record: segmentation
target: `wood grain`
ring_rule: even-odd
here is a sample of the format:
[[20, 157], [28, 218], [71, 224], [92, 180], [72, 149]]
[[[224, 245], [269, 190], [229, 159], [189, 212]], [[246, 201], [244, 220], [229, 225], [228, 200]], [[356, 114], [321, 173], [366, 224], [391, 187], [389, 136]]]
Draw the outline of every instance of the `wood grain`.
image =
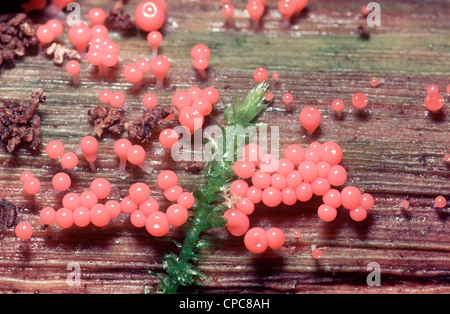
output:
[[[234, 238], [224, 230], [211, 230], [203, 235], [214, 245], [202, 251], [199, 268], [213, 279], [183, 291], [201, 293], [450, 293], [449, 208], [435, 209], [432, 202], [437, 195], [450, 196], [450, 169], [442, 157], [450, 152], [449, 96], [443, 91], [449, 82], [450, 62], [449, 5], [447, 1], [381, 1], [382, 26], [372, 30], [370, 41], [358, 39], [357, 28], [365, 20], [359, 15], [361, 3], [348, 0], [340, 1], [315, 0], [289, 30], [280, 30], [280, 18], [274, 0], [269, 0], [261, 31], [255, 35], [250, 29], [244, 1], [236, 3], [236, 29], [225, 29], [220, 11], [220, 1], [197, 0], [191, 1], [174, 0], [169, 3], [162, 53], [169, 55], [172, 64], [166, 89], [157, 92], [161, 104], [169, 104], [174, 89], [182, 90], [194, 85], [216, 87], [222, 95], [213, 115], [221, 121], [224, 103], [233, 101], [236, 94], [243, 95], [252, 87], [252, 70], [261, 66], [280, 73], [282, 79], [272, 88], [277, 101], [260, 116], [261, 121], [280, 127], [281, 149], [295, 142], [306, 146], [313, 141], [337, 141], [344, 150], [343, 164], [348, 170], [348, 183], [374, 195], [376, 204], [365, 223], [352, 223], [346, 210], [340, 210], [337, 220], [331, 224], [321, 223], [315, 214], [320, 199], [286, 208], [269, 209], [259, 206], [251, 217], [251, 226], [278, 227], [286, 232], [287, 240], [284, 248], [259, 256], [246, 252], [241, 238]], [[147, 286], [153, 292], [159, 281], [148, 274], [147, 270], [162, 271], [160, 258], [165, 252], [177, 250], [171, 239], [181, 240], [182, 233], [174, 229], [166, 239], [154, 239], [143, 230], [134, 229], [125, 214], [104, 229], [93, 228], [62, 230], [55, 226], [44, 227], [39, 223], [38, 210], [45, 206], [60, 206], [61, 196], [51, 190], [51, 177], [61, 170], [59, 164], [46, 158], [43, 146], [39, 153], [32, 153], [24, 148], [11, 155], [0, 149], [0, 196], [19, 206], [19, 220], [29, 220], [36, 229], [31, 241], [19, 241], [11, 228], [0, 233], [0, 292], [8, 293], [142, 293]], [[80, 87], [73, 87], [63, 67], [55, 67], [51, 60], [41, 56], [26, 56], [13, 69], [0, 69], [0, 98], [16, 98], [27, 100], [33, 89], [42, 87], [48, 96], [47, 102], [40, 107], [44, 143], [61, 139], [69, 150], [77, 150], [80, 138], [93, 132], [86, 115], [88, 109], [98, 105], [97, 96], [100, 89], [125, 90], [128, 102], [127, 119], [132, 120], [140, 115], [142, 93], [133, 93], [120, 72], [123, 65], [150, 54], [144, 33], [129, 38], [113, 32], [110, 36], [121, 45], [120, 64], [116, 78], [111, 82], [100, 81], [84, 61]], [[155, 185], [156, 177], [132, 168], [124, 177], [116, 174], [118, 163], [112, 149], [115, 137], [107, 136], [101, 141], [97, 173], [92, 174], [83, 159], [76, 170], [71, 172], [74, 192], [86, 190], [93, 178], [104, 177], [113, 183], [112, 198], [119, 199], [125, 196], [131, 183], [142, 180], [155, 187], [153, 194], [164, 206], [168, 205]], [[153, 143], [146, 144], [147, 162], [157, 170], [174, 169], [180, 174], [180, 182], [189, 191], [201, 184], [200, 176], [187, 173], [183, 163], [174, 163], [156, 141], [157, 131]], [[198, 82], [189, 53], [191, 47], [201, 41], [212, 48], [208, 82]], [[298, 112], [306, 105], [315, 105], [324, 114], [320, 129], [311, 137], [306, 136], [298, 121]], [[437, 84], [446, 98], [444, 114], [430, 115], [424, 105], [427, 85]], [[17, 179], [23, 170], [31, 170], [43, 183], [42, 193], [33, 198], [25, 196]], [[354, 92], [366, 92], [371, 102], [364, 114], [358, 114], [351, 109], [350, 100]], [[370, 287], [366, 284], [367, 266], [371, 261], [381, 265], [381, 287]], [[81, 287], [71, 287], [66, 284], [69, 262], [78, 262], [81, 267]], [[110, 0], [80, 0], [84, 18], [94, 5], [109, 9]], [[344, 119], [338, 120], [329, 105], [337, 97], [344, 99], [346, 106]], [[293, 113], [286, 113], [280, 101], [281, 95], [288, 91], [294, 95]], [[324, 257], [317, 261], [310, 256], [312, 243], [322, 248]], [[369, 87], [369, 80], [376, 75], [386, 82], [376, 89]], [[399, 211], [399, 202], [407, 198], [412, 206], [409, 211]], [[144, 85], [150, 92], [155, 90], [155, 81], [149, 76]], [[131, 0], [125, 7], [130, 14], [139, 1]], [[300, 240], [293, 237], [293, 230], [301, 231]], [[176, 126], [175, 121], [161, 127]]]

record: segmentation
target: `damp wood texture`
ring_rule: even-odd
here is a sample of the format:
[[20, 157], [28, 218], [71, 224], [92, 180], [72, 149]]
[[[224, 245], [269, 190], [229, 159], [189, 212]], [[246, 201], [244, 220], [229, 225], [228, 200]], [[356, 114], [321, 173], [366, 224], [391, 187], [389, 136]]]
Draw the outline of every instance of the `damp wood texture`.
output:
[[[39, 210], [46, 206], [60, 207], [62, 196], [51, 188], [52, 176], [61, 171], [60, 163], [45, 157], [45, 144], [52, 140], [61, 140], [69, 151], [77, 150], [82, 137], [95, 134], [87, 112], [99, 105], [98, 94], [104, 88], [125, 92], [128, 108], [125, 113], [125, 120], [133, 121], [142, 116], [144, 90], [158, 94], [160, 106], [169, 105], [172, 93], [194, 86], [218, 88], [221, 97], [212, 114], [217, 120], [222, 121], [224, 105], [247, 93], [254, 84], [252, 75], [255, 68], [264, 67], [271, 73], [278, 72], [281, 79], [271, 88], [276, 100], [259, 118], [261, 122], [280, 127], [280, 150], [295, 142], [306, 148], [313, 141], [334, 141], [340, 144], [344, 153], [343, 164], [348, 171], [348, 183], [375, 196], [375, 205], [363, 223], [352, 222], [346, 209], [340, 209], [336, 221], [327, 224], [318, 219], [316, 211], [321, 202], [319, 198], [292, 206], [270, 209], [259, 205], [250, 218], [252, 226], [281, 228], [286, 233], [286, 244], [281, 249], [256, 256], [245, 249], [242, 237], [235, 238], [225, 229], [212, 229], [201, 236], [213, 245], [202, 250], [198, 267], [211, 278], [201, 285], [179, 290], [192, 293], [450, 293], [450, 243], [449, 208], [436, 209], [433, 202], [437, 195], [450, 196], [450, 169], [443, 157], [450, 152], [450, 99], [444, 88], [450, 83], [450, 39], [449, 4], [445, 1], [381, 1], [381, 26], [368, 29], [370, 36], [359, 34], [366, 21], [361, 15], [362, 2], [313, 0], [289, 29], [282, 29], [276, 1], [268, 0], [260, 31], [253, 33], [243, 2], [236, 2], [235, 28], [225, 28], [220, 1], [201, 0], [195, 1], [170, 0], [160, 53], [169, 55], [171, 63], [164, 90], [156, 90], [154, 77], [147, 76], [141, 93], [136, 93], [122, 75], [123, 65], [152, 55], [144, 33], [126, 35], [112, 31], [110, 37], [121, 46], [120, 61], [114, 81], [100, 80], [84, 59], [77, 88], [63, 66], [56, 66], [51, 59], [35, 53], [18, 59], [14, 68], [0, 68], [0, 98], [28, 101], [33, 90], [42, 88], [48, 99], [38, 107], [42, 129], [42, 144], [36, 152], [22, 146], [13, 153], [8, 153], [5, 146], [0, 147], [0, 197], [17, 207], [17, 213], [2, 213], [8, 219], [17, 214], [16, 222], [29, 221], [35, 227], [32, 240], [22, 241], [16, 238], [10, 221], [0, 223], [0, 291], [4, 293], [141, 293], [155, 290], [159, 280], [148, 273], [162, 271], [161, 258], [164, 253], [177, 250], [172, 240], [182, 240], [182, 231], [175, 229], [162, 239], [154, 239], [146, 231], [131, 226], [128, 215], [122, 215], [106, 227], [62, 230], [54, 225], [46, 227], [39, 222]], [[143, 180], [152, 187], [153, 195], [165, 209], [169, 205], [156, 186], [156, 173], [169, 168], [176, 171], [184, 188], [191, 191], [202, 185], [202, 175], [186, 171], [187, 162], [173, 162], [168, 152], [158, 144], [159, 130], [176, 126], [175, 120], [158, 125], [145, 146], [148, 164], [157, 171], [150, 176], [134, 166], [124, 175], [117, 175], [119, 162], [113, 150], [113, 145], [118, 136], [107, 132], [101, 137], [97, 173], [92, 173], [88, 163], [81, 157], [79, 167], [70, 171], [73, 182], [71, 191], [81, 193], [95, 177], [107, 178], [113, 184], [112, 199], [124, 198], [131, 184]], [[199, 81], [190, 56], [190, 49], [197, 43], [207, 44], [212, 50], [207, 81]], [[309, 105], [317, 106], [323, 116], [320, 128], [308, 137], [298, 121], [299, 110]], [[442, 114], [431, 115], [423, 104], [429, 84], [436, 84], [446, 99]], [[27, 169], [42, 181], [42, 191], [34, 197], [26, 196], [18, 177]], [[369, 263], [379, 263], [381, 275], [381, 287], [371, 287], [366, 283]], [[357, 92], [366, 93], [370, 103], [363, 113], [357, 113], [351, 106], [350, 97]], [[110, 0], [80, 0], [83, 19], [94, 5], [110, 10]], [[71, 271], [70, 263], [79, 263], [81, 274], [81, 286], [69, 286], [65, 280]], [[330, 105], [335, 98], [342, 98], [346, 104], [343, 117], [338, 120]], [[280, 97], [288, 91], [293, 95], [292, 112], [286, 112]], [[312, 259], [311, 245], [316, 245], [324, 251], [321, 260]], [[125, 11], [131, 14], [139, 1], [131, 0], [125, 6]], [[368, 84], [374, 76], [385, 82], [374, 89]], [[44, 22], [49, 18], [35, 13], [34, 22]], [[406, 199], [410, 204], [409, 210], [401, 210], [400, 203]], [[59, 41], [68, 43], [67, 28]], [[214, 125], [213, 120], [208, 118], [205, 125]], [[298, 239], [293, 236], [295, 231], [301, 232]]]

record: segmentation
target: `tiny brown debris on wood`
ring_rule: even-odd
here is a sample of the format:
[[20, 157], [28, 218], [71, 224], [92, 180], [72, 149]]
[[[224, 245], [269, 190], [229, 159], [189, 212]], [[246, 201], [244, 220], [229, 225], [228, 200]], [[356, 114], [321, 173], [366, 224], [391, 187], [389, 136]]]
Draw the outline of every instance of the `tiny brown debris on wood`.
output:
[[358, 27], [358, 33], [361, 39], [366, 40], [370, 39], [370, 31], [366, 25], [362, 24], [361, 23]]
[[17, 57], [25, 56], [27, 48], [38, 44], [36, 33], [38, 25], [33, 23], [24, 13], [20, 13], [15, 15], [5, 22], [0, 23], [0, 66], [4, 63], [15, 64]]
[[189, 161], [185, 167], [185, 170], [192, 173], [198, 173], [202, 170], [203, 166], [199, 162], [195, 161]]
[[17, 216], [17, 207], [3, 198], [0, 202], [0, 231], [2, 231], [13, 226], [16, 220]]
[[123, 132], [126, 121], [123, 114], [119, 109], [115, 108], [107, 108], [99, 106], [95, 108], [88, 111], [89, 120], [94, 126], [94, 132], [100, 139], [106, 129], [113, 134], [120, 134]]
[[153, 129], [157, 126], [163, 123], [168, 116], [172, 115], [174, 116], [178, 114], [178, 110], [172, 106], [165, 106], [167, 107], [144, 111], [142, 118], [139, 118], [131, 123], [127, 123], [125, 127], [126, 127], [128, 131], [128, 135], [129, 139], [142, 142], [149, 140], [152, 134]]
[[42, 89], [37, 89], [32, 92], [30, 103], [27, 105], [23, 104], [18, 100], [0, 100], [0, 138], [6, 145], [7, 151], [10, 153], [14, 151], [22, 142], [30, 143], [29, 147], [34, 150], [38, 148], [42, 141], [41, 132], [41, 119], [37, 112], [40, 103], [45, 102], [46, 98]]
[[69, 60], [75, 60], [79, 61], [81, 60], [81, 56], [78, 52], [77, 50], [67, 47], [64, 46], [58, 43], [53, 43], [51, 46], [46, 49], [46, 53], [48, 57], [53, 55], [53, 60], [54, 64], [58, 65], [62, 65], [66, 59]]
[[118, 30], [125, 34], [131, 34], [137, 32], [136, 24], [130, 15], [125, 13], [124, 8], [124, 1], [118, 0], [114, 1], [113, 5], [108, 15], [105, 23], [108, 28], [114, 30]]

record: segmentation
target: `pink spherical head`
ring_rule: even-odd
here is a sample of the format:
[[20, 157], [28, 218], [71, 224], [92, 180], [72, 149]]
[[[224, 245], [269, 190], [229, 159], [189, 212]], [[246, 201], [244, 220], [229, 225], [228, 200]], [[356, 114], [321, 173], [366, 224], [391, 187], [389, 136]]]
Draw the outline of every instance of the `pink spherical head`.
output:
[[129, 189], [129, 194], [132, 200], [139, 205], [143, 203], [149, 199], [151, 194], [151, 192], [150, 188], [147, 184], [143, 183], [134, 183]]
[[249, 215], [253, 213], [255, 208], [255, 206], [253, 202], [249, 199], [246, 197], [239, 199], [236, 204], [236, 209], [240, 211], [246, 215]]
[[323, 253], [321, 249], [316, 248], [316, 250], [315, 248], [312, 252], [312, 255], [314, 259], [320, 259], [322, 257]]
[[143, 77], [144, 73], [143, 73], [142, 69], [135, 64], [133, 63], [134, 64], [129, 64], [125, 66], [123, 73], [126, 80], [131, 83], [137, 83], [141, 81]]
[[73, 212], [73, 223], [77, 226], [81, 228], [83, 228], [87, 226], [91, 223], [91, 214], [90, 210], [84, 207], [77, 207]]
[[111, 99], [112, 92], [106, 88], [99, 93], [99, 98], [100, 102], [104, 103], [105, 104], [109, 104]]
[[96, 153], [98, 149], [99, 145], [97, 139], [91, 136], [87, 136], [82, 139], [80, 144], [82, 152], [87, 155], [91, 155]]
[[140, 166], [144, 164], [146, 154], [145, 151], [142, 146], [138, 145], [133, 145], [128, 149], [127, 154], [127, 159], [131, 164], [135, 165]]
[[303, 127], [307, 130], [309, 134], [311, 134], [317, 129], [320, 124], [321, 119], [322, 117], [320, 111], [314, 107], [310, 106], [305, 108], [300, 112], [299, 119]]
[[271, 182], [272, 178], [270, 174], [262, 172], [258, 170], [253, 174], [252, 179], [252, 185], [262, 190], [268, 188], [271, 184]]
[[137, 203], [132, 200], [130, 196], [126, 196], [128, 197], [123, 198], [121, 202], [120, 203], [121, 208], [123, 213], [127, 214], [131, 214], [135, 211], [138, 210], [139, 206]]
[[147, 40], [150, 45], [153, 49], [158, 49], [161, 44], [163, 40], [163, 35], [158, 31], [151, 31], [147, 36]]
[[331, 105], [332, 109], [336, 112], [342, 112], [344, 108], [344, 101], [341, 99], [336, 99], [332, 101]]
[[101, 49], [99, 48], [90, 48], [87, 53], [86, 57], [88, 61], [91, 65], [98, 66], [99, 66], [102, 64], [103, 60], [103, 53]]
[[330, 190], [331, 186], [327, 179], [325, 178], [318, 177], [313, 181], [311, 182], [311, 186], [313, 190], [313, 194], [318, 196], [322, 196], [327, 192]]
[[150, 215], [155, 212], [159, 211], [160, 207], [158, 201], [152, 198], [150, 198], [143, 203], [139, 205], [139, 211], [140, 211], [145, 215], [148, 217]]
[[333, 221], [336, 217], [337, 216], [337, 212], [336, 208], [333, 207], [328, 205], [323, 204], [321, 205], [320, 205], [317, 212], [320, 219], [325, 222], [329, 222]]
[[59, 20], [55, 19], [50, 19], [46, 24], [52, 31], [53, 33], [55, 38], [60, 36], [63, 33], [64, 29], [63, 25]]
[[119, 60], [118, 55], [113, 52], [107, 52], [103, 54], [102, 59], [102, 64], [107, 67], [112, 67], [116, 66]]
[[243, 180], [236, 180], [232, 182], [229, 189], [231, 195], [237, 196], [243, 198], [241, 197], [246, 197], [248, 190], [249, 186], [247, 182]]
[[160, 173], [157, 178], [157, 184], [160, 189], [165, 190], [166, 190], [173, 187], [178, 184], [178, 177], [176, 173], [170, 170], [165, 170]]
[[103, 25], [96, 25], [92, 27], [91, 30], [92, 37], [94, 37], [107, 38], [109, 34], [109, 30]]
[[362, 109], [366, 107], [368, 103], [368, 97], [361, 93], [355, 93], [352, 97], [352, 104], [355, 108], [360, 109]]
[[258, 0], [250, 0], [248, 4], [247, 5], [246, 9], [251, 18], [254, 22], [258, 22], [261, 18], [264, 13], [265, 9], [263, 4]]
[[295, 190], [297, 197], [300, 202], [305, 202], [309, 201], [312, 197], [313, 195], [313, 191], [310, 183], [306, 182], [302, 182]]
[[319, 150], [320, 158], [323, 161], [327, 162], [332, 166], [339, 164], [341, 161], [343, 156], [343, 152], [341, 148], [337, 143], [333, 142], [326, 142], [321, 145], [321, 146]]
[[66, 65], [66, 71], [71, 75], [75, 77], [76, 75], [77, 77], [80, 72], [80, 68], [81, 69], [79, 62], [74, 60], [70, 60]]
[[290, 173], [290, 174], [286, 176], [286, 183], [287, 187], [289, 187], [295, 189], [303, 182], [303, 180], [301, 176], [301, 173], [297, 170], [295, 170]]
[[296, 10], [296, 4], [294, 1], [286, 0], [281, 0], [279, 1], [278, 2], [278, 9], [281, 15], [286, 19], [290, 19], [294, 14]]
[[293, 166], [298, 166], [300, 163], [304, 161], [304, 150], [301, 146], [296, 144], [293, 144], [289, 146], [284, 150], [284, 158], [288, 159], [290, 161], [295, 165]]
[[341, 198], [341, 194], [338, 190], [334, 189], [330, 189], [323, 195], [322, 199], [325, 205], [327, 205], [336, 208], [340, 207], [342, 205]]
[[178, 204], [174, 204], [170, 206], [169, 206], [166, 212], [167, 217], [169, 221], [170, 225], [177, 227], [181, 226], [182, 225], [188, 220], [189, 214], [187, 209], [182, 206]]
[[62, 172], [55, 175], [52, 180], [52, 184], [55, 190], [61, 192], [65, 191], [69, 189], [71, 185], [71, 180], [70, 176], [65, 173]]
[[256, 170], [254, 163], [250, 161], [238, 161], [233, 165], [233, 169], [237, 176], [244, 179], [247, 179], [252, 177]]
[[289, 93], [285, 93], [282, 98], [283, 103], [286, 105], [290, 105], [292, 103], [293, 99], [293, 95]]
[[89, 12], [88, 17], [91, 24], [92, 25], [96, 25], [103, 24], [106, 20], [107, 16], [105, 12], [102, 8], [92, 8]]
[[94, 226], [99, 227], [104, 227], [109, 224], [109, 223], [111, 219], [108, 208], [104, 205], [102, 204], [98, 204], [91, 208], [90, 213], [91, 222]]
[[54, 32], [50, 26], [45, 24], [40, 26], [39, 26], [36, 32], [36, 35], [41, 45], [45, 46], [52, 42], [55, 38], [55, 36]]
[[191, 98], [191, 102], [195, 101], [197, 99], [202, 98], [202, 89], [196, 86], [191, 86], [193, 87], [188, 88], [187, 92], [190, 98]]
[[281, 191], [272, 187], [267, 187], [263, 192], [262, 197], [262, 201], [266, 206], [271, 207], [275, 207], [281, 204], [282, 200], [282, 195]]
[[135, 210], [130, 216], [130, 221], [133, 226], [137, 228], [141, 228], [145, 226], [147, 218], [145, 214], [139, 210]]
[[56, 210], [50, 207], [44, 207], [40, 212], [40, 219], [42, 223], [46, 225], [50, 225], [54, 223], [56, 218]]
[[209, 59], [208, 59], [204, 57], [200, 56], [201, 57], [198, 57], [193, 60], [193, 64], [194, 68], [200, 71], [202, 71], [206, 70], [209, 66]]
[[108, 208], [111, 219], [117, 218], [121, 213], [122, 211], [120, 204], [120, 203], [114, 200], [110, 200], [105, 203], [106, 208]]
[[121, 108], [124, 106], [125, 102], [125, 97], [123, 93], [119, 92], [114, 92], [111, 96], [110, 101], [110, 105], [115, 108]]
[[94, 193], [100, 201], [101, 200], [106, 199], [111, 193], [112, 188], [111, 183], [107, 180], [103, 178], [97, 178], [92, 181], [90, 185], [90, 191]]
[[199, 57], [203, 57], [207, 59], [209, 59], [211, 54], [209, 47], [204, 44], [196, 44], [191, 50], [191, 56], [193, 60], [194, 60]]
[[79, 51], [85, 51], [88, 46], [92, 37], [92, 33], [90, 27], [83, 23], [82, 23], [75, 25], [70, 28], [68, 33], [70, 41], [72, 42]]
[[434, 201], [436, 207], [439, 208], [444, 208], [447, 204], [446, 199], [445, 197], [440, 195], [441, 196], [437, 196]]
[[268, 239], [266, 231], [264, 229], [257, 227], [250, 229], [245, 235], [244, 239], [244, 243], [247, 249], [252, 252], [258, 254], [262, 253], [267, 250], [268, 244]]
[[245, 214], [240, 211], [236, 209], [229, 209], [224, 213], [223, 217], [226, 221], [226, 224], [227, 228], [232, 235], [237, 237], [243, 235], [248, 231], [250, 224], [249, 218]]
[[20, 181], [23, 183], [24, 183], [29, 180], [35, 177], [34, 176], [30, 171], [25, 171], [21, 173], [20, 177]]
[[168, 59], [164, 56], [159, 56], [154, 58], [151, 62], [151, 69], [154, 75], [157, 79], [163, 79], [166, 75], [170, 68], [170, 64]]
[[61, 157], [64, 153], [65, 152], [65, 148], [63, 143], [59, 141], [52, 141], [48, 143], [46, 147], [46, 152], [49, 158], [53, 159], [57, 159]]
[[332, 166], [329, 173], [327, 177], [328, 180], [332, 186], [341, 186], [346, 183], [347, 177], [347, 171], [340, 165], [335, 165], [333, 166]]
[[66, 152], [68, 153], [64, 153], [61, 157], [61, 164], [64, 169], [71, 170], [77, 167], [79, 161], [78, 157], [75, 153], [71, 152]]
[[173, 202], [177, 201], [178, 197], [183, 193], [183, 189], [181, 186], [177, 185], [174, 186], [174, 187], [167, 189], [163, 192], [164, 197], [168, 200], [168, 201]]
[[152, 70], [151, 69], [151, 64], [147, 59], [143, 58], [137, 60], [136, 65], [140, 70], [142, 70], [144, 76], [148, 71]]
[[268, 73], [266, 69], [261, 67], [262, 68], [258, 68], [254, 71], [253, 76], [254, 79], [258, 84], [264, 82], [266, 79], [267, 81]]
[[367, 217], [367, 211], [363, 207], [359, 206], [351, 210], [350, 211], [350, 215], [351, 219], [357, 222], [360, 222], [366, 219]]
[[178, 116], [178, 120], [181, 125], [185, 127], [192, 133], [202, 128], [204, 121], [204, 115], [197, 109], [191, 106], [187, 107], [186, 107], [181, 110]]
[[73, 212], [70, 210], [65, 208], [61, 208], [56, 211], [55, 220], [56, 223], [60, 228], [65, 229], [70, 228], [73, 224]]
[[153, 213], [149, 216], [147, 218], [145, 228], [146, 226], [146, 229], [149, 233], [150, 234], [155, 237], [162, 237], [166, 235], [169, 231], [170, 229], [170, 224], [169, 219], [168, 219], [166, 214], [158, 211], [158, 212]]
[[157, 96], [152, 93], [147, 93], [149, 94], [144, 95], [143, 100], [143, 104], [144, 108], [148, 109], [152, 109], [156, 108], [157, 104], [158, 104], [158, 100]]
[[172, 105], [174, 106], [180, 111], [184, 108], [192, 105], [192, 100], [187, 92], [183, 91], [178, 91], [174, 93], [171, 99]]
[[174, 130], [169, 128], [162, 131], [159, 136], [159, 141], [164, 148], [170, 149], [178, 142], [179, 138], [179, 133]]
[[164, 25], [166, 17], [165, 11], [161, 5], [159, 1], [142, 1], [137, 7], [135, 11], [135, 21], [138, 27], [142, 30], [148, 32], [158, 30]]
[[26, 194], [34, 195], [36, 194], [40, 191], [41, 187], [41, 181], [36, 178], [30, 178], [23, 183], [23, 188]]
[[178, 204], [188, 209], [192, 208], [193, 207], [195, 203], [195, 199], [191, 192], [184, 192], [178, 197], [177, 202]]
[[223, 16], [228, 19], [232, 19], [235, 11], [234, 6], [231, 4], [224, 4], [221, 11], [222, 11]]
[[15, 233], [18, 238], [22, 240], [28, 240], [32, 237], [33, 231], [31, 224], [27, 222], [20, 222], [15, 228]]
[[80, 196], [78, 194], [74, 193], [67, 193], [63, 198], [62, 203], [63, 207], [68, 209], [72, 210], [72, 211], [81, 206]]
[[439, 91], [439, 90], [438, 86], [434, 84], [430, 84], [427, 88], [427, 93], [429, 94], [438, 93]]
[[282, 201], [284, 205], [290, 206], [294, 205], [297, 201], [298, 199], [296, 195], [296, 193], [294, 189], [287, 187], [281, 191], [282, 195]]
[[294, 165], [290, 160], [285, 158], [281, 158], [278, 163], [278, 167], [277, 172], [278, 173], [284, 176], [285, 176], [289, 175], [293, 170], [294, 172]]
[[257, 204], [261, 202], [262, 201], [262, 197], [263, 191], [260, 189], [253, 186], [250, 186], [247, 193], [247, 198], [252, 202], [255, 204]]
[[81, 193], [80, 198], [80, 202], [81, 206], [89, 209], [91, 208], [98, 203], [98, 199], [96, 195], [93, 192], [89, 191], [85, 191]]
[[313, 162], [309, 161], [303, 161], [298, 167], [298, 171], [299, 171], [304, 182], [311, 182], [315, 180], [316, 179], [318, 175], [317, 164]]
[[268, 246], [272, 249], [278, 249], [282, 247], [284, 245], [285, 241], [285, 235], [283, 231], [281, 229], [277, 228], [271, 228], [267, 230], [267, 236]]
[[219, 101], [220, 95], [216, 88], [210, 87], [206, 87], [202, 92], [202, 97], [208, 99], [209, 101], [212, 105], [216, 104]]
[[127, 139], [120, 139], [118, 140], [117, 140], [114, 146], [114, 150], [119, 159], [126, 159], [127, 157], [128, 150], [132, 147], [132, 143]]
[[342, 206], [347, 209], [351, 210], [357, 208], [361, 203], [361, 193], [359, 189], [353, 186], [348, 186], [343, 188], [341, 192], [341, 196]]
[[213, 109], [212, 105], [208, 99], [204, 98], [199, 98], [195, 100], [194, 100], [192, 104], [192, 107], [198, 110], [203, 116], [207, 116], [211, 113]]
[[271, 186], [277, 189], [282, 190], [286, 188], [287, 186], [287, 181], [286, 177], [278, 173], [275, 173], [271, 175], [271, 181], [270, 186]]
[[368, 193], [365, 193], [361, 195], [361, 204], [360, 204], [364, 209], [369, 210], [373, 207], [375, 202], [373, 197], [372, 195]]
[[425, 104], [428, 110], [435, 112], [439, 111], [443, 106], [445, 101], [444, 102], [444, 97], [439, 93], [431, 93], [433, 94], [428, 94], [426, 98], [425, 99]]

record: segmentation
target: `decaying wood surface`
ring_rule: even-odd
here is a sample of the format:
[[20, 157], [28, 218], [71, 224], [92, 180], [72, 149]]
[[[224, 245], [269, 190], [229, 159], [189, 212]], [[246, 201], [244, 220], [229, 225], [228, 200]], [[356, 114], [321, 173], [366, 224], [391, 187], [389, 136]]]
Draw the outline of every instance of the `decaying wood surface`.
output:
[[[243, 239], [230, 236], [226, 230], [211, 230], [203, 235], [214, 244], [202, 252], [199, 268], [213, 279], [183, 291], [198, 293], [450, 293], [450, 266], [449, 207], [439, 210], [432, 205], [436, 195], [445, 195], [450, 202], [450, 167], [444, 163], [444, 155], [450, 152], [449, 96], [444, 87], [450, 83], [450, 30], [448, 1], [381, 1], [381, 26], [373, 29], [369, 40], [360, 40], [357, 27], [365, 22], [360, 13], [362, 2], [311, 0], [307, 10], [288, 30], [282, 30], [275, 0], [269, 0], [261, 31], [256, 35], [250, 29], [244, 1], [236, 2], [236, 29], [224, 29], [219, 0], [170, 0], [161, 52], [170, 56], [172, 66], [165, 91], [156, 91], [161, 104], [169, 104], [174, 89], [182, 90], [194, 85], [217, 87], [222, 99], [213, 113], [220, 121], [224, 103], [233, 101], [236, 94], [243, 95], [252, 87], [252, 70], [261, 66], [280, 73], [281, 79], [273, 88], [276, 102], [261, 115], [261, 121], [280, 127], [281, 137], [280, 149], [297, 142], [305, 146], [314, 141], [337, 141], [344, 150], [343, 165], [348, 169], [349, 183], [375, 195], [376, 204], [365, 223], [354, 223], [342, 208], [335, 223], [326, 224], [317, 219], [316, 210], [320, 199], [286, 208], [269, 209], [260, 206], [251, 217], [251, 226], [278, 227], [286, 231], [287, 239], [284, 248], [261, 255], [253, 255], [243, 247]], [[37, 216], [43, 206], [60, 206], [61, 195], [52, 191], [50, 178], [61, 169], [58, 163], [46, 158], [43, 145], [38, 155], [23, 148], [11, 155], [2, 147], [0, 151], [0, 196], [18, 206], [18, 221], [29, 220], [36, 229], [31, 241], [18, 241], [12, 228], [0, 232], [0, 291], [7, 293], [142, 293], [147, 286], [153, 292], [159, 280], [148, 274], [148, 270], [161, 271], [161, 255], [176, 248], [171, 239], [181, 239], [181, 231], [175, 230], [163, 239], [154, 239], [144, 231], [133, 228], [124, 215], [105, 228], [73, 228], [62, 231], [56, 226], [42, 227]], [[48, 100], [38, 109], [42, 119], [43, 141], [62, 140], [68, 150], [77, 150], [80, 139], [93, 131], [86, 112], [98, 104], [97, 96], [100, 89], [125, 90], [128, 102], [127, 119], [133, 120], [141, 114], [141, 94], [133, 93], [121, 74], [123, 65], [151, 54], [144, 34], [128, 37], [112, 32], [111, 37], [121, 45], [119, 72], [113, 82], [100, 81], [87, 63], [83, 62], [79, 87], [73, 87], [64, 67], [55, 66], [50, 58], [39, 56], [26, 56], [13, 68], [0, 70], [0, 98], [28, 99], [32, 90], [43, 87]], [[87, 189], [93, 178], [104, 177], [113, 183], [112, 198], [119, 199], [125, 196], [130, 184], [142, 180], [155, 187], [156, 175], [147, 175], [135, 168], [125, 176], [117, 176], [118, 163], [112, 148], [115, 138], [107, 136], [101, 140], [97, 173], [92, 173], [82, 158], [78, 168], [70, 172], [74, 182], [71, 190], [77, 192]], [[157, 170], [174, 169], [180, 174], [181, 185], [191, 191], [199, 185], [201, 176], [185, 172], [185, 163], [174, 163], [157, 142], [157, 131], [153, 142], [146, 144], [147, 162]], [[208, 82], [199, 82], [192, 67], [190, 48], [201, 41], [212, 48]], [[305, 135], [298, 121], [298, 113], [305, 105], [316, 105], [323, 114], [321, 126], [312, 138]], [[427, 85], [437, 84], [446, 98], [444, 114], [430, 115], [424, 105]], [[23, 170], [31, 170], [43, 183], [42, 191], [35, 197], [25, 196], [18, 177]], [[354, 92], [367, 93], [370, 103], [364, 115], [355, 114], [349, 101]], [[381, 287], [369, 287], [366, 282], [367, 264], [377, 262], [381, 269]], [[81, 286], [70, 287], [66, 282], [72, 262], [79, 263], [81, 270]], [[110, 0], [86, 0], [81, 2], [83, 18], [94, 5], [109, 10]], [[334, 98], [342, 98], [346, 104], [344, 119], [338, 120], [329, 105]], [[288, 91], [294, 95], [293, 113], [286, 113], [279, 98]], [[310, 256], [312, 243], [323, 249], [323, 258], [317, 261]], [[385, 81], [376, 89], [369, 87], [369, 79], [375, 76]], [[400, 211], [399, 202], [408, 199], [411, 205], [408, 211]], [[155, 91], [155, 79], [149, 78], [144, 82], [149, 91]], [[131, 14], [139, 1], [131, 0], [125, 9]], [[160, 191], [154, 188], [153, 195], [167, 207]], [[300, 240], [293, 237], [294, 229], [301, 232]], [[159, 128], [175, 126], [175, 122], [169, 122]]]

